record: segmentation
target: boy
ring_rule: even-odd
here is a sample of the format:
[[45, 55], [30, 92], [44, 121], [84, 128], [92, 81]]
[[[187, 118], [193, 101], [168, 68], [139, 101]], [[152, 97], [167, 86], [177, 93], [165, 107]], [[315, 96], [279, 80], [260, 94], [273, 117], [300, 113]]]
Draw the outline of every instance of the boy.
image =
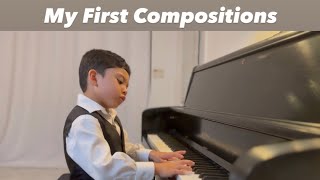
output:
[[[178, 174], [187, 174], [191, 172], [191, 167], [194, 163], [188, 160], [181, 160], [186, 151], [179, 151], [167, 153], [143, 149], [140, 145], [132, 144], [128, 141], [127, 133], [123, 129], [114, 109], [118, 107], [125, 99], [129, 83], [130, 69], [128, 65], [122, 57], [112, 52], [104, 50], [94, 49], [84, 54], [81, 61], [79, 69], [79, 78], [80, 84], [83, 94], [78, 95], [78, 99], [77, 104], [68, 116], [65, 125], [63, 134], [64, 138], [64, 147], [65, 157], [71, 174], [70, 179], [79, 179], [83, 180], [90, 179], [102, 180], [111, 179], [153, 179], [154, 175], [158, 175], [161, 177], [171, 177]], [[136, 162], [132, 159], [139, 161], [146, 161], [151, 160], [154, 162]], [[176, 159], [173, 161], [169, 160]]]

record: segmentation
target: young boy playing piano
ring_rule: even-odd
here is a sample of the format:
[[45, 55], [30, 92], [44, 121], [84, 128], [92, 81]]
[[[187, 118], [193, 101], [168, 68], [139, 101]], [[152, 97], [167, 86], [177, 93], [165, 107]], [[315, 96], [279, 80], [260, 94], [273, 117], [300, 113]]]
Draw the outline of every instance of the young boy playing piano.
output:
[[[122, 127], [121, 123], [117, 115], [115, 109], [125, 100], [129, 83], [130, 69], [128, 65], [123, 58], [116, 54], [107, 50], [93, 49], [84, 54], [81, 61], [79, 69], [79, 78], [80, 84], [83, 94], [78, 95], [77, 105], [71, 111], [66, 120], [63, 134], [64, 138], [64, 148], [65, 156], [70, 173], [71, 179], [79, 179], [83, 180], [90, 179], [102, 180], [113, 179], [153, 179], [154, 175], [158, 175], [161, 177], [171, 177], [180, 174], [187, 174], [191, 172], [191, 167], [194, 163], [189, 160], [183, 160], [183, 155], [186, 151], [167, 152], [167, 153], [144, 149], [140, 145], [129, 143], [126, 131]], [[154, 162], [148, 162], [149, 159]]]

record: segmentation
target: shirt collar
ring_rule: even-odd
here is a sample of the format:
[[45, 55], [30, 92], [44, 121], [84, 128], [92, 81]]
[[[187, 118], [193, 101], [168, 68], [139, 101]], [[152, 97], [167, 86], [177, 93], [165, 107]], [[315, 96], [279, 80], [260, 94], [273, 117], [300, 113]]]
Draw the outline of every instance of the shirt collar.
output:
[[116, 110], [111, 108], [107, 109], [106, 109], [102, 106], [93, 100], [82, 94], [79, 94], [77, 100], [77, 105], [85, 109], [90, 113], [94, 112], [95, 111], [100, 111], [106, 116], [111, 116], [111, 118], [113, 121], [117, 114]]

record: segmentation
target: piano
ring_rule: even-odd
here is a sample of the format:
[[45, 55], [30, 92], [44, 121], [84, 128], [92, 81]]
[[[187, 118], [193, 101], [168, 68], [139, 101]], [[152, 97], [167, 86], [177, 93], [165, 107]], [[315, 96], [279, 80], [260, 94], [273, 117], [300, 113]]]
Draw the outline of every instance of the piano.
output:
[[246, 180], [320, 180], [320, 32], [287, 32], [247, 47], [230, 54], [194, 68], [191, 76], [185, 101], [183, 106], [151, 108], [144, 111], [142, 115], [142, 141], [151, 148], [162, 151], [188, 150], [184, 158], [196, 161], [193, 170], [194, 174], [175, 177], [179, 179]]

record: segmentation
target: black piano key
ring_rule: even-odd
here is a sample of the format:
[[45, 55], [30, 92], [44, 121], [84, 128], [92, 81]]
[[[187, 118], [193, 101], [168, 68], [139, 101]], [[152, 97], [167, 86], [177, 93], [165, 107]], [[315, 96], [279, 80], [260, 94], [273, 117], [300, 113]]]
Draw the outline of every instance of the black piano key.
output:
[[194, 171], [194, 173], [199, 174], [201, 176], [208, 175], [220, 177], [228, 177], [228, 175], [224, 174], [219, 173], [221, 172], [217, 172], [215, 171], [211, 172], [207, 170], [208, 171], [204, 170], [198, 170]]
[[208, 175], [220, 177], [228, 177], [224, 174], [220, 173], [220, 171], [212, 170], [207, 170], [203, 169], [198, 171], [200, 175]]
[[201, 175], [201, 176], [206, 175], [210, 175], [220, 177], [228, 177], [228, 176], [227, 174], [223, 174], [219, 171], [213, 170], [209, 171], [211, 170], [207, 170], [201, 169], [203, 170], [198, 169], [200, 170], [196, 170], [195, 173]]
[[212, 171], [217, 172], [221, 172], [221, 170], [213, 168], [210, 168], [200, 167], [197, 166], [193, 168], [194, 170], [205, 171], [211, 171], [214, 172]]
[[229, 177], [224, 174], [222, 174], [211, 172], [201, 172], [199, 175], [200, 178], [207, 176], [208, 177], [209, 176], [219, 178], [225, 178]]
[[209, 168], [221, 170], [220, 167], [211, 165], [212, 164], [206, 163], [198, 163], [194, 166], [204, 168]]
[[223, 178], [225, 177], [220, 178], [222, 177], [209, 176], [200, 177], [203, 179], [201, 180], [228, 180], [228, 178], [227, 177]]

